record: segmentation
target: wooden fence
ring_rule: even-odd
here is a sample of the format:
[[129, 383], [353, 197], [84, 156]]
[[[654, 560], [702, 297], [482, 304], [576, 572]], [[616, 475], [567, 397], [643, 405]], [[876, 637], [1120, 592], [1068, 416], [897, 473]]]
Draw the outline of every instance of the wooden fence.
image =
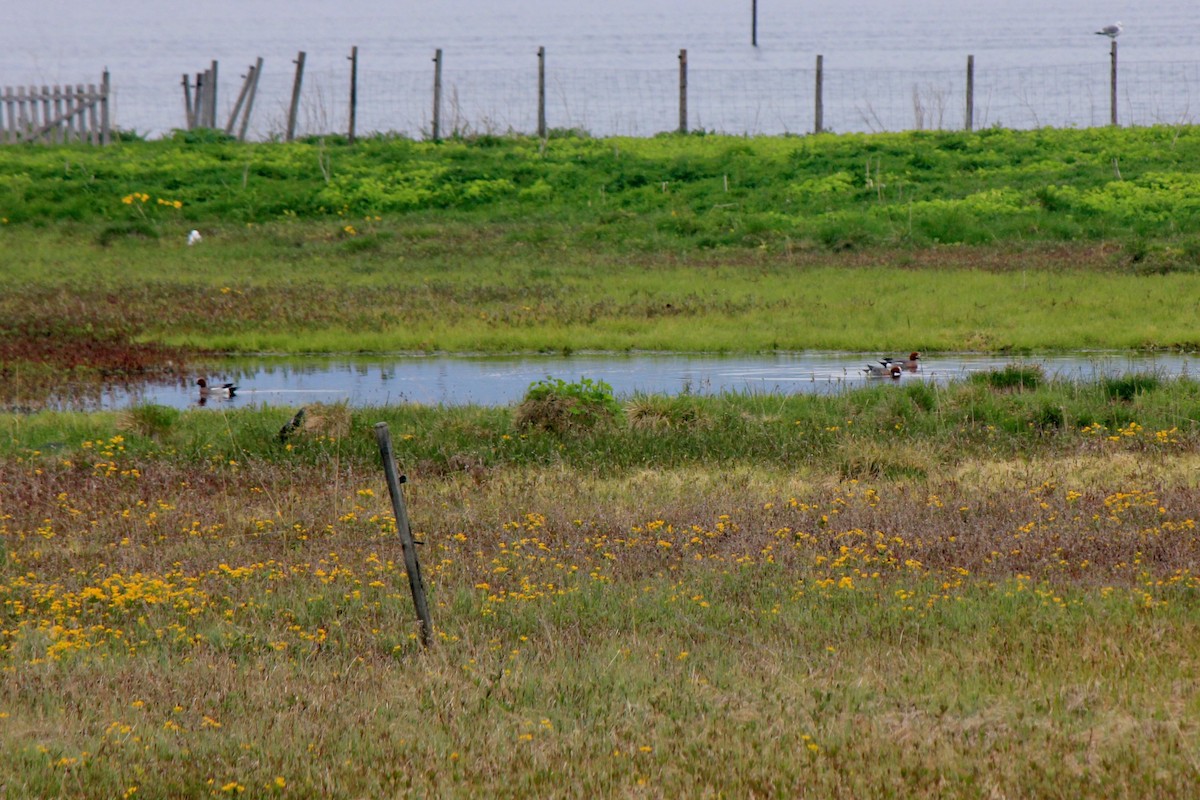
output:
[[104, 71], [100, 85], [53, 86], [5, 87], [0, 94], [0, 143], [37, 142], [51, 144], [85, 142], [95, 145], [108, 145], [111, 136], [109, 107], [110, 89], [109, 73]]

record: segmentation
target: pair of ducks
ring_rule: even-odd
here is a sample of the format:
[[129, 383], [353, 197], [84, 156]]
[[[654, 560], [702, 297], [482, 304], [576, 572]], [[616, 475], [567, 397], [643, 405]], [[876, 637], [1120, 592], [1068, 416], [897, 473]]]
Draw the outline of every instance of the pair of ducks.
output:
[[886, 357], [877, 364], [868, 364], [864, 370], [868, 377], [889, 377], [893, 379], [899, 379], [903, 371], [916, 372], [919, 368], [919, 361], [920, 357], [918, 352], [911, 352], [907, 359]]

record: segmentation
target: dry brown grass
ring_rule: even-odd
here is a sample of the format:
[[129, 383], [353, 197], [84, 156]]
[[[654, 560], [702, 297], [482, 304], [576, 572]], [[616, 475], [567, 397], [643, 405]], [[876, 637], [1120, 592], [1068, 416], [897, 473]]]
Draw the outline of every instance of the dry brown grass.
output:
[[421, 653], [381, 477], [340, 463], [307, 467], [212, 461], [204, 468], [97, 455], [89, 464], [42, 458], [1, 464], [0, 657], [0, 795], [113, 798], [137, 786], [136, 796], [689, 796], [956, 797], [990, 792], [1010, 796], [1189, 796], [1200, 782], [1187, 757], [1200, 743], [1186, 713], [1200, 698], [1185, 666], [1199, 660], [1193, 573], [1200, 554], [1193, 455], [1162, 458], [1152, 481], [1133, 459], [1102, 468], [1086, 461], [965, 465], [947, 479], [855, 482], [750, 469], [646, 471], [606, 480], [560, 468], [494, 471], [482, 483], [461, 472], [435, 478], [414, 470], [405, 491], [433, 601], [436, 646]]

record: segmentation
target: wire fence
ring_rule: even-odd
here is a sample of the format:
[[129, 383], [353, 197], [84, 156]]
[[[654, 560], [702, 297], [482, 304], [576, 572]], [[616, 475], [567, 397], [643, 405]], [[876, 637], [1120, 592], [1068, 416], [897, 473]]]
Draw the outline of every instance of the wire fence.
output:
[[[963, 70], [875, 70], [824, 68], [822, 72], [823, 130], [838, 132], [868, 132], [965, 128], [967, 73]], [[679, 128], [680, 74], [674, 69], [546, 68], [545, 116], [549, 129], [574, 129], [598, 136], [649, 136]], [[996, 69], [977, 64], [974, 74], [974, 128], [994, 126], [1016, 129], [1101, 126], [1110, 122], [1110, 68], [1107, 58], [1101, 63]], [[732, 134], [802, 134], [815, 129], [816, 68], [751, 70], [692, 69], [688, 72], [686, 96], [688, 129]], [[441, 135], [536, 133], [538, 118], [537, 69], [447, 69], [442, 77]], [[1188, 124], [1195, 122], [1200, 90], [1200, 62], [1143, 62], [1120, 64], [1117, 114], [1121, 125]], [[356, 128], [360, 135], [383, 132], [424, 139], [431, 135], [433, 118], [433, 71], [358, 70]], [[310, 69], [303, 77], [296, 127], [297, 137], [347, 132], [349, 121], [350, 74], [348, 69]], [[117, 127], [149, 135], [186, 127], [182, 90], [176, 86], [176, 100], [164, 103], [166, 87], [114, 82], [114, 114]], [[248, 135], [255, 140], [282, 138], [286, 130], [293, 85], [293, 70], [265, 66]], [[237, 95], [236, 76], [223, 79], [219, 103], [227, 117]]]

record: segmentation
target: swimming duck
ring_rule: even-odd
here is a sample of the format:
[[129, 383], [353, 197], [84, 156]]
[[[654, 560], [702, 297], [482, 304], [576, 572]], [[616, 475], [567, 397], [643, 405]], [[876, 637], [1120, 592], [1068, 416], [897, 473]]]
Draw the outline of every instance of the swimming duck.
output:
[[903, 370], [914, 372], [918, 370], [919, 366], [918, 362], [920, 358], [919, 353], [914, 351], [910, 353], [907, 359], [903, 358], [894, 358], [886, 357], [880, 362], [886, 366], [899, 365]]
[[880, 364], [868, 364], [864, 370], [868, 377], [890, 377], [894, 379], [899, 379], [901, 375], [902, 370], [899, 364], [880, 362]]
[[205, 378], [199, 378], [196, 383], [199, 388], [200, 396], [202, 400], [212, 397], [219, 397], [230, 398], [234, 396], [238, 387], [231, 383], [226, 383], [215, 386], [209, 386]]

